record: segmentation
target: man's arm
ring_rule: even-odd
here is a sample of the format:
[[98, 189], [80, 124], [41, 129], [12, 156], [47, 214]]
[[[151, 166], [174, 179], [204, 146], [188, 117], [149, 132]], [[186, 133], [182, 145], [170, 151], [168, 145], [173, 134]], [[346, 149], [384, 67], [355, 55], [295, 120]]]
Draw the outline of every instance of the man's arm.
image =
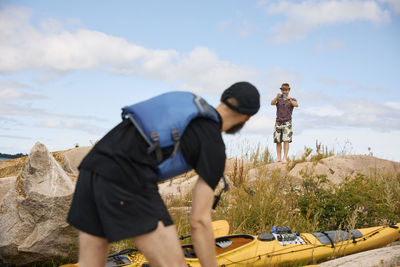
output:
[[192, 211], [190, 221], [192, 239], [196, 254], [199, 259], [202, 266], [216, 267], [217, 265], [215, 250], [215, 242], [211, 222], [211, 211], [214, 198], [214, 192], [206, 182], [200, 177], [197, 181], [193, 190]]
[[288, 101], [293, 105], [291, 106], [298, 107], [298, 104], [296, 100], [291, 98], [288, 99]]
[[276, 97], [271, 101], [271, 105], [277, 105], [275, 104], [279, 101], [278, 100], [281, 96], [281, 95], [279, 92]]

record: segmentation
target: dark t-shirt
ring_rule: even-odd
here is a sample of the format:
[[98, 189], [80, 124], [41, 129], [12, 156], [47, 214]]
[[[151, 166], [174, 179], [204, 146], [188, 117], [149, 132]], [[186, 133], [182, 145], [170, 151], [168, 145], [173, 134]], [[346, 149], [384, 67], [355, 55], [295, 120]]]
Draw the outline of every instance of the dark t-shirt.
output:
[[[80, 168], [95, 172], [108, 179], [129, 183], [137, 183], [139, 187], [141, 182], [144, 179], [158, 180], [157, 173], [157, 162], [154, 153], [147, 155], [147, 149], [148, 145], [134, 126], [129, 120], [125, 119], [108, 133], [100, 140], [83, 160], [79, 167]], [[196, 118], [190, 122], [181, 138], [181, 150], [187, 162], [197, 173], [214, 190], [223, 174], [226, 160], [225, 147], [221, 133], [221, 124], [209, 119], [203, 118]], [[165, 160], [173, 151], [173, 147], [163, 148], [163, 154]]]
[[[292, 113], [294, 108], [292, 104], [289, 101], [282, 98], [279, 98], [276, 104], [277, 109], [276, 116], [276, 121], [279, 122], [284, 122], [291, 121], [292, 119]], [[294, 98], [291, 98], [295, 101], [298, 101]]]

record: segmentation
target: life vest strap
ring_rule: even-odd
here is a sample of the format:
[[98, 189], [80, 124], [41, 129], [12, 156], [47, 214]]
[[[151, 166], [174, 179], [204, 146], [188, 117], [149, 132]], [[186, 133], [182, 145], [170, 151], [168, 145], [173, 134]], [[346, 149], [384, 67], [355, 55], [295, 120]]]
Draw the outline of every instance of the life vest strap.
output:
[[172, 139], [174, 142], [174, 147], [173, 151], [171, 155], [171, 158], [174, 159], [176, 154], [179, 150], [180, 146], [180, 135], [178, 130], [176, 129], [172, 129], [171, 133]]
[[162, 162], [163, 158], [162, 152], [160, 144], [159, 134], [155, 131], [154, 131], [150, 134], [153, 142], [147, 150], [147, 153], [150, 154], [155, 151], [156, 152], [156, 156], [158, 163]]
[[132, 114], [123, 112], [122, 114], [122, 118], [125, 119], [127, 117], [128, 117], [135, 127], [139, 132], [149, 146], [151, 146], [152, 145], [150, 141], [145, 134], [142, 129], [139, 125], [134, 118]]

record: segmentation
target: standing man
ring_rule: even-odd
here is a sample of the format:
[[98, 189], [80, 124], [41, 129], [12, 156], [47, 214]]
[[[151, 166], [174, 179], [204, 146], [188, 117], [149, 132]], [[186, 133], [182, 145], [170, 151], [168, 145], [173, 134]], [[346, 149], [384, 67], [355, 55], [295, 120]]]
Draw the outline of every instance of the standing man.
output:
[[[289, 97], [290, 87], [288, 83], [283, 83], [280, 89], [282, 93], [278, 93], [276, 97], [271, 101], [271, 105], [276, 105], [277, 109], [276, 116], [276, 120], [274, 134], [274, 143], [276, 143], [277, 157], [277, 162], [287, 163], [287, 157], [289, 149], [289, 145], [292, 141], [292, 137], [293, 133], [292, 128], [292, 116], [293, 108], [298, 106], [297, 99]], [[284, 143], [284, 151], [283, 162], [281, 158], [282, 142]]]
[[110, 242], [131, 238], [139, 250], [145, 255], [151, 266], [181, 267], [186, 266], [182, 249], [174, 225], [158, 191], [157, 183], [194, 168], [199, 176], [193, 190], [192, 209], [190, 217], [191, 234], [196, 254], [203, 266], [217, 266], [214, 239], [211, 222], [211, 213], [214, 197], [214, 191], [224, 172], [226, 157], [224, 143], [220, 132], [233, 133], [239, 131], [250, 117], [258, 112], [260, 106], [259, 91], [249, 82], [237, 82], [223, 92], [220, 105], [215, 109], [209, 105], [200, 97], [188, 92], [175, 92], [167, 93], [133, 105], [123, 108], [123, 121], [102, 138], [83, 160], [79, 167], [80, 172], [67, 221], [79, 230], [79, 266], [105, 266]]

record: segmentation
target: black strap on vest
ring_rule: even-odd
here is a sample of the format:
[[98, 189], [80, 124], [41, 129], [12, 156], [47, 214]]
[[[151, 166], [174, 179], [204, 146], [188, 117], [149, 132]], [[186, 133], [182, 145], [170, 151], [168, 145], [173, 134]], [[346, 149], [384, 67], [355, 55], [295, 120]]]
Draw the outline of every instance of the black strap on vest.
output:
[[179, 150], [180, 146], [180, 135], [178, 130], [176, 129], [172, 129], [171, 133], [173, 141], [174, 141], [174, 149], [171, 155], [171, 157], [173, 160], [176, 154]]
[[[158, 132], [154, 131], [151, 134], [151, 138], [153, 142], [154, 143], [150, 145], [147, 150], [147, 153], [150, 154], [155, 151], [158, 163], [161, 163], [163, 159], [162, 150], [160, 145], [160, 141]], [[176, 128], [171, 130], [171, 135], [172, 139], [174, 142], [174, 147], [173, 151], [171, 155], [172, 160], [173, 160], [180, 147], [180, 137], [179, 132]]]
[[225, 176], [222, 176], [222, 178], [224, 182], [224, 187], [218, 195], [215, 195], [214, 203], [213, 204], [212, 209], [214, 209], [215, 210], [217, 206], [223, 192], [227, 192], [229, 190], [229, 186], [226, 180]]
[[163, 158], [162, 151], [161, 149], [159, 136], [158, 132], [154, 131], [150, 134], [153, 142], [147, 150], [147, 153], [150, 154], [155, 151], [156, 152], [156, 156], [158, 163], [162, 162]]

